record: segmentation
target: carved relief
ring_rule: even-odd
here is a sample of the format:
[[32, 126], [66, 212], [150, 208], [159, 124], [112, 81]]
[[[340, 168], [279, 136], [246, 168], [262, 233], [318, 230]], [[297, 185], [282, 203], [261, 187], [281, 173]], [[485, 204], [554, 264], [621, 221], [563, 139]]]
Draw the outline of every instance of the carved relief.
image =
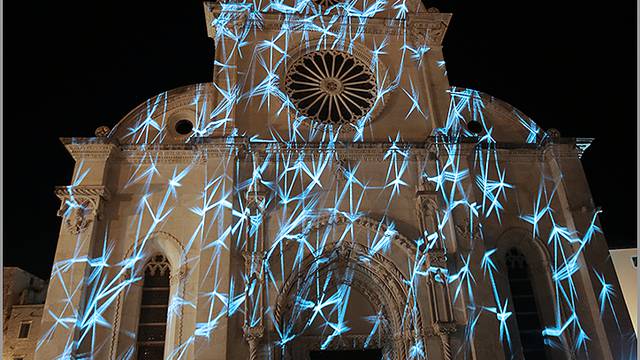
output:
[[95, 211], [90, 201], [85, 200], [73, 201], [65, 200], [58, 212], [58, 216], [63, 217], [63, 222], [69, 232], [76, 235], [85, 231], [93, 220]]
[[57, 187], [55, 191], [56, 196], [61, 200], [61, 205], [56, 215], [63, 217], [63, 224], [70, 233], [76, 235], [85, 231], [94, 220], [99, 218], [101, 207], [101, 200], [109, 200], [109, 194], [107, 189], [102, 186], [78, 186], [74, 187]]
[[410, 28], [409, 33], [411, 40], [415, 47], [426, 46], [428, 47], [433, 46], [437, 46], [441, 45], [447, 29], [448, 21], [434, 21], [413, 23]]
[[468, 219], [464, 219], [462, 223], [455, 225], [455, 231], [457, 236], [462, 240], [476, 240], [482, 238], [482, 234], [480, 226], [476, 221], [471, 226]]

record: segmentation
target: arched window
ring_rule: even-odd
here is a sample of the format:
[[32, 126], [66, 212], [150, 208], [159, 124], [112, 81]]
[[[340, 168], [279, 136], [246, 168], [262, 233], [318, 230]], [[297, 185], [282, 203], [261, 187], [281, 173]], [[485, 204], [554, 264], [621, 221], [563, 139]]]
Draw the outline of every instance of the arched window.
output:
[[530, 271], [525, 257], [517, 248], [513, 248], [506, 252], [505, 260], [508, 271], [508, 278], [511, 291], [512, 302], [522, 347], [523, 354], [526, 359], [547, 359], [543, 337], [541, 322], [532, 282], [530, 276]]
[[170, 289], [170, 265], [165, 256], [159, 254], [151, 257], [144, 267], [144, 277], [137, 336], [138, 360], [148, 360], [163, 359], [167, 321], [167, 317]]

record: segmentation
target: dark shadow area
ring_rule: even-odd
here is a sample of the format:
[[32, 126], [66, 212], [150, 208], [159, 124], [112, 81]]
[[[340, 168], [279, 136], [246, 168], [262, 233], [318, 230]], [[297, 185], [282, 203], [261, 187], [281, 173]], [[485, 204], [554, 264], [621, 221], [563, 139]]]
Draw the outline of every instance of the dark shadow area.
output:
[[310, 354], [310, 359], [313, 360], [378, 360], [382, 359], [382, 352], [378, 349], [373, 350], [362, 350], [340, 351], [312, 351]]

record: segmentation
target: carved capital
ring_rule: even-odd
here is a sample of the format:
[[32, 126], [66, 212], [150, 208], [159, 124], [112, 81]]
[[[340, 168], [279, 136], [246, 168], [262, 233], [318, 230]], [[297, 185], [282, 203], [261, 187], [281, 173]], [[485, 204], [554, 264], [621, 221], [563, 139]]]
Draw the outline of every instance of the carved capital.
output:
[[254, 326], [245, 325], [243, 328], [244, 336], [247, 341], [253, 341], [258, 340], [262, 338], [264, 334], [264, 327], [262, 326]]
[[426, 327], [425, 332], [426, 337], [435, 337], [448, 336], [456, 332], [458, 327], [456, 323], [452, 322], [444, 322], [440, 321], [440, 322], [436, 321], [430, 326]]
[[456, 332], [457, 330], [457, 325], [453, 322], [437, 322], [433, 324], [434, 328], [434, 333], [438, 335], [450, 335]]
[[175, 272], [171, 273], [170, 278], [171, 281], [181, 281], [185, 279], [187, 275], [188, 271], [188, 268], [186, 264], [182, 264], [179, 268], [177, 272]]
[[446, 254], [444, 250], [445, 249], [439, 248], [440, 249], [435, 248], [434, 249], [430, 249], [427, 253], [428, 266], [431, 267], [444, 268], [448, 267], [446, 265]]
[[252, 326], [244, 325], [243, 328], [244, 336], [249, 345], [249, 359], [253, 360], [257, 359], [257, 348], [260, 341], [263, 336], [264, 332], [264, 326]]
[[56, 187], [55, 192], [56, 196], [61, 200], [61, 205], [56, 215], [63, 217], [63, 223], [69, 232], [75, 235], [82, 233], [88, 228], [91, 222], [100, 217], [102, 201], [111, 198], [107, 188], [103, 186], [87, 186], [74, 186]]

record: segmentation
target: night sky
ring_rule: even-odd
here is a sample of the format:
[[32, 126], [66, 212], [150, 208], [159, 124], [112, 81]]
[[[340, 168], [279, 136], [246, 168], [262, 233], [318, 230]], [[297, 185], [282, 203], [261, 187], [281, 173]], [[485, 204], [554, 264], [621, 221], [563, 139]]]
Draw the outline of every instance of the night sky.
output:
[[[206, 34], [201, 2], [183, 0], [171, 5], [155, 1], [87, 1], [75, 4], [67, 1], [30, 2], [23, 1], [4, 4], [4, 228], [4, 265], [19, 267], [48, 279], [53, 260], [60, 223], [56, 213], [59, 203], [53, 192], [54, 186], [70, 184], [73, 162], [58, 137], [91, 136], [99, 125], [113, 126], [133, 107], [160, 92], [184, 85], [210, 81], [212, 77], [213, 44]], [[476, 89], [506, 101], [530, 116], [543, 128], [557, 128], [566, 137], [596, 137], [595, 141], [582, 158], [596, 204], [604, 209], [601, 219], [610, 247], [634, 246], [636, 242], [636, 3], [631, 1], [592, 6], [583, 1], [430, 1], [426, 4], [454, 14], [443, 46], [451, 85]]]

